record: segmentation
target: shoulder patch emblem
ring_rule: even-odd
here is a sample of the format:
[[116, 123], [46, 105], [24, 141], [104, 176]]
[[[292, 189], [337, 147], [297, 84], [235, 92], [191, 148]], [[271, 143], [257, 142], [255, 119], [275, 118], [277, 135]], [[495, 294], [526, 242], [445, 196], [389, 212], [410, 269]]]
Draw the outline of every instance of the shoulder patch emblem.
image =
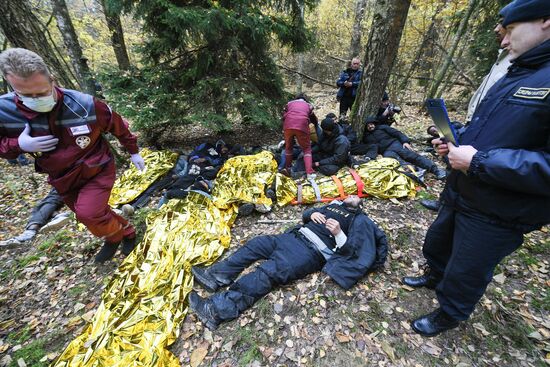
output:
[[82, 149], [84, 149], [90, 144], [91, 140], [88, 136], [79, 136], [75, 141], [78, 146]]
[[526, 99], [530, 99], [543, 100], [547, 98], [550, 93], [550, 88], [535, 88], [521, 87], [515, 92], [514, 97]]

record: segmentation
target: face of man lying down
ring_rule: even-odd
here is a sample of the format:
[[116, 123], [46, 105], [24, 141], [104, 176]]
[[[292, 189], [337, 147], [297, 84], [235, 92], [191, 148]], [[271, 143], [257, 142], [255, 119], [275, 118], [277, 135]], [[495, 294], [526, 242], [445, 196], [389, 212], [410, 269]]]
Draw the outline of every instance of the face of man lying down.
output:
[[360, 206], [361, 202], [361, 198], [358, 197], [360, 196], [355, 195], [351, 195], [347, 197], [343, 202], [346, 206], [353, 208], [357, 208]]

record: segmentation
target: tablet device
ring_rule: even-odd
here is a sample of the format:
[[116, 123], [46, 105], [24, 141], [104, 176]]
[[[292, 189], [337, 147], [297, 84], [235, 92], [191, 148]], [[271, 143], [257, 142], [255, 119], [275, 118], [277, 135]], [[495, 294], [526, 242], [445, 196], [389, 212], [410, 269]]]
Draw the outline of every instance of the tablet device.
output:
[[441, 136], [448, 141], [452, 142], [456, 146], [458, 146], [458, 140], [456, 132], [449, 118], [445, 104], [444, 99], [427, 99], [426, 102], [426, 107], [433, 121]]

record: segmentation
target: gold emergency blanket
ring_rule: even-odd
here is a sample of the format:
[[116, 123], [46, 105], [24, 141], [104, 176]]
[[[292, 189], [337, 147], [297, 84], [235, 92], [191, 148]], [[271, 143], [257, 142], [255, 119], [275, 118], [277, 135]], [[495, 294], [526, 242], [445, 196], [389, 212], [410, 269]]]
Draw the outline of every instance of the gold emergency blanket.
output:
[[145, 148], [140, 151], [146, 165], [146, 169], [140, 173], [133, 165], [127, 170], [115, 181], [109, 201], [110, 207], [116, 207], [131, 202], [141, 194], [153, 183], [160, 177], [166, 174], [169, 170], [173, 168], [178, 158], [178, 153], [167, 151], [153, 151]]
[[[380, 198], [386, 199], [406, 197], [414, 198], [416, 194], [416, 184], [414, 180], [401, 172], [401, 168], [398, 161], [392, 158], [383, 158], [371, 161], [361, 165], [355, 170], [363, 183], [364, 184], [363, 193]], [[297, 199], [298, 193], [298, 182], [279, 174], [276, 181], [277, 193], [277, 201], [278, 205], [283, 206], [288, 204]], [[319, 194], [322, 199], [335, 199], [340, 197], [340, 193], [337, 185], [331, 177], [317, 176], [315, 181], [319, 189]], [[347, 195], [357, 194], [357, 183], [347, 167], [344, 167], [335, 174], [342, 184], [343, 191]], [[302, 198], [301, 202], [306, 204], [318, 202], [314, 187], [309, 182], [304, 180], [302, 182]]]
[[272, 205], [272, 200], [266, 196], [264, 190], [273, 183], [277, 170], [277, 163], [271, 152], [263, 151], [257, 154], [246, 156], [237, 156], [232, 158], [227, 161], [218, 173], [212, 194], [216, 205], [220, 208], [226, 208], [231, 204], [237, 202], [247, 202], [257, 204]]
[[[177, 339], [180, 325], [187, 313], [187, 295], [192, 290], [193, 279], [190, 272], [191, 266], [200, 264], [209, 265], [217, 259], [230, 244], [230, 227], [236, 217], [235, 208], [238, 204], [233, 197], [216, 197], [211, 200], [198, 193], [192, 192], [183, 200], [171, 200], [158, 211], [151, 214], [147, 219], [148, 228], [143, 239], [132, 253], [122, 263], [102, 296], [102, 301], [91, 322], [80, 336], [73, 340], [58, 359], [53, 363], [51, 367], [142, 367], [180, 367], [178, 359], [166, 348]], [[224, 170], [232, 173], [219, 176], [214, 190], [218, 195], [235, 194], [257, 203], [266, 202], [263, 185], [273, 180], [276, 165], [271, 154], [263, 152], [257, 155], [228, 161]], [[213, 204], [217, 201], [228, 207], [221, 209]]]

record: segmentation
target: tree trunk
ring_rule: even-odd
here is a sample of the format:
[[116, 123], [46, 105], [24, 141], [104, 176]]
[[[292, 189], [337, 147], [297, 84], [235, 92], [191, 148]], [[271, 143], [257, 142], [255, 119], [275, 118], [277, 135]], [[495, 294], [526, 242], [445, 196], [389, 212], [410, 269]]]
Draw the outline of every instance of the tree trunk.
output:
[[100, 0], [101, 5], [103, 9], [108, 27], [111, 34], [111, 40], [115, 55], [120, 70], [128, 70], [131, 66], [125, 43], [123, 30], [120, 19], [120, 16], [110, 9], [108, 5], [105, 0]]
[[363, 121], [369, 115], [375, 114], [378, 109], [395, 61], [411, 0], [378, 0], [373, 7], [374, 14], [372, 26], [366, 48], [364, 69], [363, 76], [352, 112], [352, 125], [358, 136], [362, 136], [364, 126]]
[[66, 47], [74, 68], [78, 84], [80, 85], [81, 90], [91, 95], [95, 95], [95, 83], [93, 77], [87, 64], [87, 59], [83, 57], [82, 49], [79, 43], [65, 0], [51, 0], [53, 12], [57, 22], [57, 25], [63, 38]]
[[36, 17], [34, 12], [27, 0], [14, 1], [10, 0], [0, 0], [0, 7], [3, 13], [0, 17], [0, 28], [11, 46], [25, 48], [39, 54], [49, 66], [53, 75], [56, 77], [58, 84], [68, 88], [76, 88], [69, 70], [59, 54], [46, 36], [47, 31], [41, 21]]
[[[297, 59], [297, 64], [296, 83], [296, 93], [299, 94], [303, 92], [303, 80], [302, 75], [304, 71], [304, 53], [302, 52], [298, 54]], [[302, 2], [300, 5], [300, 21], [303, 22], [304, 18], [304, 5]]]
[[440, 86], [453, 60], [454, 55], [462, 38], [466, 31], [469, 20], [473, 12], [477, 6], [480, 0], [470, 0], [466, 12], [463, 16], [456, 34], [455, 35], [451, 47], [443, 64], [436, 74], [435, 80], [430, 87], [427, 94], [427, 98], [439, 97], [441, 93], [438, 92]]
[[350, 48], [350, 52], [349, 59], [359, 56], [361, 52], [361, 44], [362, 22], [364, 17], [365, 11], [367, 4], [367, 0], [356, 0], [355, 8], [354, 21], [352, 29], [352, 34]]

